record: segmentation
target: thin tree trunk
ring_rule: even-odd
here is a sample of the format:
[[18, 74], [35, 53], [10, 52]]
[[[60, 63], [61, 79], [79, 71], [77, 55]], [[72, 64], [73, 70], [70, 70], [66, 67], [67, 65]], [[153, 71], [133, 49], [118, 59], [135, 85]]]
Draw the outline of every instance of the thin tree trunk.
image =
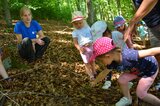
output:
[[113, 11], [112, 11], [111, 7], [110, 0], [107, 1], [109, 16], [109, 19], [110, 21], [114, 19]]
[[135, 1], [131, 0], [132, 6], [135, 12], [137, 10], [134, 4], [134, 2]]
[[81, 11], [81, 6], [80, 8], [81, 3], [80, 0], [76, 0], [76, 4], [78, 12], [79, 11]]
[[73, 9], [72, 9], [71, 5], [72, 5], [70, 1], [71, 0], [67, 0], [67, 4], [69, 7], [71, 13]]
[[95, 19], [93, 18], [95, 17], [94, 12], [92, 1], [93, 2], [92, 0], [86, 0], [87, 8], [88, 20], [87, 18], [88, 22], [89, 25], [93, 24]]
[[8, 2], [8, 0], [2, 0], [3, 5], [2, 3], [3, 7], [4, 17], [7, 24], [7, 26], [11, 27], [12, 25], [11, 15], [10, 12]]
[[118, 14], [116, 15], [122, 15], [121, 7], [120, 0], [116, 0], [118, 10]]
[[24, 3], [28, 5], [30, 0], [24, 0], [26, 2]]

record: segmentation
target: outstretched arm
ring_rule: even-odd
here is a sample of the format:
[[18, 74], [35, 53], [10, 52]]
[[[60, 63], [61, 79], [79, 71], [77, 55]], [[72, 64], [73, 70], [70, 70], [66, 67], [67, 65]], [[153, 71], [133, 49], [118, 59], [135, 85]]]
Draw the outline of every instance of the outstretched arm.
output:
[[148, 56], [152, 56], [158, 54], [160, 54], [160, 47], [155, 47], [153, 48], [152, 48], [144, 50], [140, 50], [138, 51], [139, 57], [140, 58], [142, 58]]
[[78, 39], [77, 38], [73, 38], [73, 42], [74, 44], [78, 51], [79, 49], [80, 51], [80, 47], [78, 43]]
[[22, 35], [20, 34], [16, 34], [17, 42], [19, 45], [21, 43], [22, 39]]
[[110, 70], [106, 68], [105, 70], [104, 70], [100, 73], [99, 74], [93, 82], [91, 82], [91, 86], [95, 86], [96, 84], [104, 79], [110, 71]]
[[40, 36], [37, 38], [43, 39], [41, 38], [45, 37], [43, 31], [41, 29], [37, 34]]
[[73, 40], [74, 44], [77, 49], [77, 51], [78, 49], [80, 53], [84, 53], [85, 49], [84, 48], [79, 46], [78, 41], [78, 39], [77, 38], [73, 38]]
[[140, 6], [131, 20], [127, 30], [126, 31], [124, 35], [124, 40], [126, 41], [131, 34], [133, 30], [136, 23], [144, 17], [151, 11], [158, 1], [159, 0], [143, 0]]

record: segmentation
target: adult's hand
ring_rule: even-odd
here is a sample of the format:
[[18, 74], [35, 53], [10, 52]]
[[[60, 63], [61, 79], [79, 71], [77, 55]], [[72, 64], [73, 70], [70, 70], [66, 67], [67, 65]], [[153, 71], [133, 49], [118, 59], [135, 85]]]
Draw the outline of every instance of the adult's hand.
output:
[[91, 82], [90, 83], [91, 87], [95, 87], [97, 83], [96, 84], [95, 80]]
[[131, 20], [127, 29], [124, 34], [124, 40], [126, 43], [127, 39], [130, 39], [131, 37], [131, 35], [134, 29], [134, 26], [137, 24], [132, 21]]
[[124, 40], [125, 42], [128, 38], [129, 40], [129, 37], [131, 37], [132, 32], [136, 23], [144, 17], [151, 11], [158, 1], [159, 0], [143, 0], [140, 6], [134, 15], [129, 24], [128, 28], [125, 33], [124, 36]]
[[44, 41], [40, 39], [36, 39], [36, 43], [40, 45], [44, 45], [46, 43]]

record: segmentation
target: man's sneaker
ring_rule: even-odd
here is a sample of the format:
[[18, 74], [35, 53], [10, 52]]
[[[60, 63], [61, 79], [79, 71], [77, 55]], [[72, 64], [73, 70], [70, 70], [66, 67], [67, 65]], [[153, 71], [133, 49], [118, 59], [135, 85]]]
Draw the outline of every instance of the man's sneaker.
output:
[[133, 85], [133, 83], [132, 82], [128, 82], [128, 86], [130, 90], [131, 89]]
[[127, 106], [132, 104], [132, 100], [129, 99], [125, 97], [122, 97], [116, 104], [116, 106]]
[[111, 85], [111, 81], [105, 81], [104, 86], [103, 84], [102, 89], [108, 89]]

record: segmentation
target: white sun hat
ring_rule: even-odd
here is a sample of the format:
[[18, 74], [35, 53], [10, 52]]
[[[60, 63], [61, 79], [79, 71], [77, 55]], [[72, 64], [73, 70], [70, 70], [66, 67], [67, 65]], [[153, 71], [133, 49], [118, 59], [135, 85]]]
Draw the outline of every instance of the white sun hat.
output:
[[105, 21], [97, 21], [91, 26], [91, 30], [93, 37], [93, 42], [97, 39], [103, 36], [103, 34], [107, 28], [107, 25]]
[[77, 21], [85, 19], [85, 17], [83, 15], [81, 11], [76, 11], [72, 13], [72, 19], [71, 23]]

